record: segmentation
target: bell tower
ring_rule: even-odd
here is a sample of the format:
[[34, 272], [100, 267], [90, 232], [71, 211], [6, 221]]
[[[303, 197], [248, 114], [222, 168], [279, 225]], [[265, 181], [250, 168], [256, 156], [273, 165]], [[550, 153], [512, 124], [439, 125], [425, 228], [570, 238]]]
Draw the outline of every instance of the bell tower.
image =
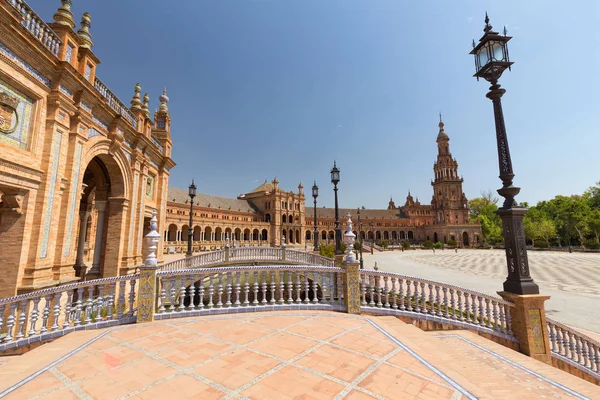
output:
[[437, 159], [434, 164], [433, 196], [431, 204], [434, 220], [434, 224], [464, 224], [468, 223], [469, 212], [467, 199], [462, 190], [463, 178], [458, 175], [458, 162], [452, 157], [449, 146], [450, 139], [444, 129], [444, 124], [440, 113], [439, 132], [436, 140], [438, 147], [438, 152]]

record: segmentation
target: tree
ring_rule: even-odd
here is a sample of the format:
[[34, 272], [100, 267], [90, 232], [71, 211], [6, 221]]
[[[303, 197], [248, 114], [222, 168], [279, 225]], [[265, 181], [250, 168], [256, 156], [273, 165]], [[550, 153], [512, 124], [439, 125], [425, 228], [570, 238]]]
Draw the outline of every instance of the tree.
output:
[[591, 186], [586, 192], [585, 191], [583, 197], [587, 199], [589, 204], [590, 208], [600, 210], [600, 181], [598, 181], [595, 186]]
[[551, 200], [539, 202], [536, 207], [544, 211], [554, 223], [560, 235], [566, 238], [577, 239], [580, 245], [584, 245], [586, 236], [590, 231], [588, 224], [588, 219], [591, 212], [588, 199], [580, 195], [564, 196], [560, 195]]
[[594, 235], [596, 243], [600, 244], [600, 209], [595, 209], [590, 212], [588, 219], [588, 225], [592, 234]]
[[531, 207], [525, 216], [523, 221], [526, 239], [531, 241], [534, 246], [535, 244], [535, 240], [541, 239], [548, 243], [550, 239], [556, 237], [556, 229], [555, 225], [546, 212], [536, 207]]
[[482, 229], [482, 234], [485, 242], [491, 244], [498, 244], [503, 242], [503, 238], [500, 217], [496, 214], [498, 197], [493, 196], [491, 191], [482, 191], [482, 197], [472, 199], [469, 203], [470, 211], [470, 219], [472, 223], [480, 222]]

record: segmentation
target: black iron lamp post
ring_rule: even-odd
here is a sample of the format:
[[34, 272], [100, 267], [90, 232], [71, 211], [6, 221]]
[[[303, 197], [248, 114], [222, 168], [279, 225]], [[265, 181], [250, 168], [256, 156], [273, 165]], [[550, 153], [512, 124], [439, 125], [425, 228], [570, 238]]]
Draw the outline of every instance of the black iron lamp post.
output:
[[315, 180], [312, 189], [312, 195], [314, 199], [314, 234], [313, 232], [314, 238], [314, 246], [313, 250], [316, 252], [319, 251], [318, 242], [317, 218], [317, 205], [318, 189], [318, 185], [317, 187], [316, 182]]
[[342, 236], [340, 223], [339, 220], [338, 197], [337, 196], [337, 185], [340, 181], [340, 170], [336, 167], [336, 163], [334, 160], [334, 165], [330, 172], [331, 174], [331, 181], [334, 185], [335, 205], [335, 254], [339, 255], [343, 254], [341, 248], [341, 236]]
[[498, 80], [506, 69], [510, 69], [513, 63], [509, 59], [507, 44], [511, 37], [507, 36], [505, 28], [502, 36], [497, 32], [493, 31], [486, 12], [484, 34], [477, 45], [473, 40], [473, 50], [469, 53], [474, 55], [476, 70], [475, 77], [484, 79], [491, 83], [490, 91], [485, 95], [493, 102], [500, 176], [503, 186], [497, 192], [506, 200], [496, 213], [501, 217], [508, 271], [507, 278], [503, 285], [504, 291], [521, 295], [534, 294], [539, 294], [539, 288], [530, 275], [523, 224], [523, 218], [527, 210], [515, 201], [515, 197], [521, 189], [512, 185], [514, 176], [501, 103], [501, 98], [506, 91], [498, 85]]
[[362, 231], [362, 223], [360, 217], [360, 209], [357, 208], [358, 231], [359, 238], [359, 242], [360, 260], [359, 258], [360, 264], [360, 269], [363, 269], [363, 251], [362, 247], [363, 243], [363, 239], [361, 231]]
[[374, 242], [375, 236], [374, 227], [374, 223], [372, 220], [370, 224], [372, 234], [371, 247], [371, 254], [373, 254]]
[[186, 257], [190, 257], [193, 253], [192, 251], [193, 229], [193, 206], [194, 198], [196, 195], [196, 187], [193, 179], [191, 185], [189, 186], [190, 208], [189, 224], [188, 235], [188, 248], [186, 253]]

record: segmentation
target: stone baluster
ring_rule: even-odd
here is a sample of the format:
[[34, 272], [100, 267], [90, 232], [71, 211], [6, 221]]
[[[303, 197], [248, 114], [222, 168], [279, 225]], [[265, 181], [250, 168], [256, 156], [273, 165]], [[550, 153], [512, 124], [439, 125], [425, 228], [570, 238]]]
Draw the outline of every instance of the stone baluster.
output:
[[249, 283], [249, 272], [243, 272], [244, 278], [244, 300], [243, 305], [245, 306], [249, 306], [249, 288], [250, 290]]
[[396, 282], [396, 278], [393, 276], [391, 278], [391, 283], [392, 303], [392, 307], [394, 310], [398, 309], [397, 298]]
[[301, 302], [301, 279], [300, 274], [298, 271], [296, 274], [296, 298], [295, 302], [296, 304], [300, 304]]
[[20, 307], [21, 313], [20, 311], [18, 322], [18, 332], [16, 336], [17, 340], [22, 338], [25, 337], [25, 327], [27, 315], [26, 313], [28, 302], [28, 300], [24, 300], [20, 302]]
[[288, 281], [287, 285], [288, 295], [288, 304], [293, 304], [293, 284], [292, 271], [288, 272]]
[[428, 312], [430, 315], [434, 315], [436, 314], [435, 305], [435, 303], [436, 305], [434, 296], [433, 285], [430, 283], [428, 283], [428, 287], [429, 297], [430, 308]]
[[92, 321], [93, 306], [94, 304], [93, 296], [94, 286], [88, 286], [87, 289], [88, 298], [85, 302], [85, 307], [84, 305], [86, 318], [85, 317], [84, 325], [90, 324]]
[[[63, 292], [57, 292], [54, 296], [53, 318], [53, 324], [51, 328], [53, 332], [59, 329], [59, 320], [61, 308], [60, 301], [62, 293]], [[100, 317], [99, 312], [98, 310], [98, 318]]]
[[308, 276], [306, 273], [304, 276], [304, 283], [303, 288], [304, 286], [304, 291], [305, 295], [303, 300], [303, 304], [307, 304], [310, 303], [309, 294], [310, 287], [309, 284]]
[[385, 301], [386, 302], [382, 305], [386, 308], [390, 308], [389, 297], [389, 296], [388, 277], [386, 276], [383, 277], [384, 283], [384, 289], [385, 297], [384, 295]]
[[161, 288], [160, 295], [160, 305], [157, 312], [159, 313], [163, 313], [166, 311], [166, 307], [165, 307], [167, 295], [166, 290], [167, 282], [166, 282], [168, 278], [164, 277], [160, 277], [160, 284]]
[[[28, 333], [28, 336], [33, 336], [37, 334], [36, 329], [36, 323], [38, 319], [39, 313], [38, 309], [38, 305], [41, 299], [41, 297], [37, 297], [33, 299], [33, 307], [30, 318], [30, 329]], [[1, 324], [0, 326], [0, 332], [1, 330]]]
[[223, 274], [222, 272], [218, 274], [218, 284], [219, 282], [217, 289], [217, 308], [221, 308], [223, 307], [223, 303], [222, 299], [224, 291], [223, 280], [224, 272]]
[[203, 310], [205, 306], [204, 305], [205, 286], [204, 285], [205, 276], [202, 273], [199, 277], [198, 282], [198, 294], [199, 300], [198, 305], [198, 309]]
[[15, 316], [17, 304], [17, 302], [13, 302], [12, 304], [11, 302], [9, 314], [7, 318], [6, 331], [6, 335], [3, 340], [4, 343], [12, 342], [13, 338], [13, 330], [15, 326]]
[[208, 279], [209, 283], [208, 290], [208, 306], [207, 304], [208, 309], [212, 309], [214, 305], [213, 300], [214, 293], [213, 276], [212, 274], [209, 274]]
[[491, 328], [493, 327], [492, 322], [492, 317], [491, 313], [490, 300], [487, 298], [485, 298], [486, 308], [486, 312], [487, 322], [486, 327]]
[[[312, 282], [313, 297], [312, 302], [313, 304], [317, 304], [319, 303], [318, 292], [317, 275], [316, 273]], [[321, 277], [321, 282], [323, 282], [323, 280]], [[319, 276], [322, 276], [320, 273]]]
[[464, 292], [463, 294], [464, 298], [464, 317], [461, 317], [461, 321], [465, 321], [470, 322], [470, 316], [471, 308], [470, 297], [468, 293]]
[[419, 282], [415, 280], [413, 282], [414, 288], [414, 292], [415, 304], [414, 311], [418, 313], [421, 312], [421, 305], [420, 303], [421, 295], [419, 292]]
[[83, 297], [84, 289], [80, 288], [73, 294], [77, 296], [77, 300], [75, 302], [75, 309], [74, 326], [78, 326], [81, 324], [82, 320]]
[[2, 305], [0, 305], [0, 332], [4, 331], [3, 330], [4, 324], [4, 315], [6, 307], [4, 304]]
[[169, 295], [169, 312], [174, 312], [177, 310], [176, 303], [176, 296], [177, 292], [176, 283], [176, 277], [174, 276], [169, 279], [169, 288], [170, 288], [168, 293]]
[[414, 309], [412, 308], [411, 289], [411, 280], [407, 279], [406, 280], [406, 284], [407, 286], [406, 291], [407, 305], [406, 309], [409, 313], [410, 312]]
[[113, 319], [116, 289], [116, 282], [110, 284], [109, 289], [109, 294], [107, 304], [108, 311], [107, 315], [107, 319], [109, 320]]
[[425, 283], [423, 282], [420, 283], [421, 293], [421, 304], [422, 308], [421, 312], [425, 314], [427, 313], [427, 309], [425, 287]]
[[270, 277], [270, 283], [269, 287], [270, 293], [270, 297], [269, 303], [272, 305], [276, 304], [276, 286], [275, 277], [276, 271], [272, 271], [268, 273]]
[[42, 326], [40, 330], [40, 333], [44, 333], [44, 332], [48, 331], [47, 325], [50, 314], [50, 305], [52, 297], [52, 294], [49, 294], [44, 297], [45, 303], [44, 309], [42, 313]]
[[232, 305], [231, 297], [232, 293], [232, 276], [231, 272], [227, 272], [226, 277], [227, 284], [226, 287], [226, 302], [225, 304], [226, 308], [230, 308]]
[[258, 272], [255, 271], [253, 274], [254, 279], [253, 286], [253, 300], [252, 304], [256, 307], [259, 303], [258, 297], [259, 287], [259, 280], [260, 278]]
[[280, 271], [278, 277], [279, 275], [279, 295], [278, 304], [282, 305], [283, 304], [285, 303], [284, 293], [285, 289], [284, 275], [283, 271]]
[[382, 299], [382, 293], [381, 278], [378, 274], [375, 278], [374, 276], [375, 281], [377, 296], [377, 304], [376, 306], [380, 308], [383, 306]]
[[443, 299], [443, 304], [445, 309], [444, 312], [444, 317], [448, 319], [450, 317], [449, 310], [448, 292], [448, 288], [444, 287], [442, 287]]
[[177, 305], [177, 311], [184, 311], [185, 307], [184, 300], [185, 302], [186, 284], [185, 286], [187, 277], [181, 277], [181, 286], [179, 289], [179, 302]]
[[398, 280], [399, 292], [400, 306], [400, 310], [402, 310], [402, 311], [406, 309], [405, 307], [404, 294], [404, 280], [400, 278]]

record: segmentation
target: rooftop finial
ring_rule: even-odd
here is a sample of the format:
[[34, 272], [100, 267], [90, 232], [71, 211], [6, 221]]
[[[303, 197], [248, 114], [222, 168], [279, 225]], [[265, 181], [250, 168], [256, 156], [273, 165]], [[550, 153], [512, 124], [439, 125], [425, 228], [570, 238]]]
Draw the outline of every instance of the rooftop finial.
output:
[[131, 102], [130, 102], [132, 111], [133, 110], [142, 110], [141, 91], [141, 85], [137, 82], [134, 88], [134, 95]]
[[484, 32], [486, 33], [490, 31], [491, 31], [492, 27], [489, 23], [489, 18], [486, 10], [485, 19], [485, 24], [486, 24], [484, 28]]
[[441, 111], [440, 114], [440, 121], [438, 125], [439, 127], [439, 132], [436, 141], [443, 140], [449, 140], [449, 138], [444, 129], [444, 124], [442, 120]]
[[160, 104], [158, 110], [160, 112], [164, 113], [168, 113], [168, 107], [167, 105], [169, 101], [169, 97], [167, 95], [166, 91], [166, 87], [165, 87], [162, 94], [159, 98]]
[[53, 16], [54, 21], [59, 24], [68, 26], [73, 30], [76, 26], [76, 25], [73, 19], [73, 13], [71, 12], [72, 0], [61, 0], [62, 5], [58, 8], [57, 12]]
[[505, 25], [503, 28], [503, 32], [504, 36], [507, 36], [507, 30]]
[[149, 103], [149, 97], [148, 93], [145, 93], [143, 99], [143, 105], [142, 110], [148, 118], [150, 116]]
[[89, 29], [91, 26], [91, 15], [87, 12], [83, 14], [81, 22], [81, 29], [78, 30], [78, 35], [82, 40], [84, 44], [80, 47], [90, 48], [94, 46], [91, 39], [91, 35]]

